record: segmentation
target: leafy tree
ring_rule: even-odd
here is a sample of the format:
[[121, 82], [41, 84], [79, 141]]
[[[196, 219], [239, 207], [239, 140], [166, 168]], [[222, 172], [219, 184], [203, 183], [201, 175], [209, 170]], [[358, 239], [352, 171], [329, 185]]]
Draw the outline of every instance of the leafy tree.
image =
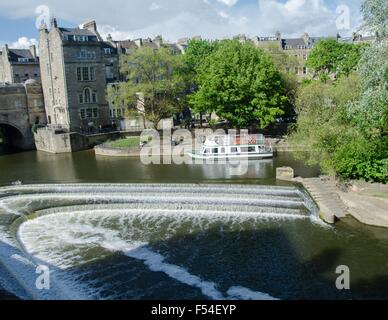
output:
[[200, 40], [194, 39], [189, 41], [188, 46], [184, 55], [184, 61], [190, 73], [196, 73], [196, 70], [211, 53], [215, 51], [217, 47], [219, 42], [215, 41], [212, 42], [207, 40]]
[[306, 63], [307, 67], [314, 71], [316, 78], [317, 76], [325, 83], [330, 77], [330, 75], [341, 76], [343, 75], [348, 76], [352, 71], [356, 70], [360, 59], [362, 51], [366, 46], [365, 44], [359, 44], [339, 43], [336, 39], [321, 40], [313, 49], [310, 54]]
[[361, 79], [361, 90], [362, 92], [361, 99], [352, 105], [349, 109], [349, 118], [369, 137], [388, 137], [388, 80], [387, 76], [388, 70], [388, 61], [386, 57], [388, 56], [388, 44], [376, 44], [366, 50], [361, 59], [359, 67], [359, 72]]
[[360, 30], [365, 30], [375, 34], [380, 39], [388, 36], [388, 2], [385, 0], [367, 0], [362, 4], [361, 11], [363, 15], [364, 22]]
[[120, 65], [121, 73], [125, 75], [127, 81], [122, 83], [117, 84], [108, 88], [108, 100], [117, 105], [123, 106], [127, 108], [129, 114], [144, 114], [145, 118], [157, 126], [162, 119], [170, 117], [176, 112], [182, 109], [185, 103], [185, 98], [186, 84], [183, 71], [184, 65], [181, 56], [175, 55], [167, 48], [161, 48], [157, 50], [153, 50], [149, 48], [142, 48], [130, 55], [125, 55], [121, 57]]
[[234, 126], [241, 128], [259, 120], [261, 127], [265, 127], [274, 122], [276, 118], [284, 113], [284, 109], [287, 99], [280, 74], [269, 55], [247, 43], [243, 44], [236, 40], [229, 40], [218, 43], [218, 48], [206, 58], [198, 68], [198, 81], [199, 89], [188, 100], [196, 112], [214, 112], [219, 116], [227, 120]]

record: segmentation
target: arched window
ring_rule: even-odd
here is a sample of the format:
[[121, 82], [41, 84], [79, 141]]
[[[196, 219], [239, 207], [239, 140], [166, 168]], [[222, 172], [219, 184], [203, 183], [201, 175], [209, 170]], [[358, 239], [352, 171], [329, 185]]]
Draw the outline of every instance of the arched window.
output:
[[85, 88], [84, 91], [84, 103], [90, 103], [91, 101], [91, 90], [89, 88]]

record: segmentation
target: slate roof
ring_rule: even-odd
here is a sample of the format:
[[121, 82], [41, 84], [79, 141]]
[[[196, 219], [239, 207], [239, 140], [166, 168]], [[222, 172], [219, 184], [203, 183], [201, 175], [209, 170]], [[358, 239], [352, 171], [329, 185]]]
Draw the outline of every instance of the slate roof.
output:
[[304, 48], [311, 49], [313, 46], [324, 38], [318, 38], [316, 37], [312, 38], [308, 38], [307, 44], [303, 38], [286, 39], [282, 39], [282, 46], [284, 50], [286, 48], [291, 49], [297, 49]]
[[69, 35], [86, 36], [95, 36], [97, 35], [93, 32], [87, 29], [73, 28], [66, 28], [60, 27], [62, 28], [58, 28], [60, 32], [64, 35]]
[[9, 49], [9, 60], [12, 62], [19, 62], [19, 58], [25, 59], [29, 59], [29, 63], [34, 62], [38, 63], [38, 59], [35, 59], [32, 54], [30, 50], [26, 49]]

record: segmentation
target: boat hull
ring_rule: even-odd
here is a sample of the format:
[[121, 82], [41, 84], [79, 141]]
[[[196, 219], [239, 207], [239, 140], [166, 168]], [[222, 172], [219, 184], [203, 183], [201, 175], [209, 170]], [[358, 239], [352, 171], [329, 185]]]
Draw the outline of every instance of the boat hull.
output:
[[269, 153], [253, 154], [231, 154], [211, 155], [205, 156], [201, 154], [193, 153], [188, 153], [186, 154], [192, 158], [192, 159], [209, 160], [217, 160], [238, 159], [247, 159], [251, 160], [270, 159], [274, 157], [274, 156], [273, 152], [267, 152]]

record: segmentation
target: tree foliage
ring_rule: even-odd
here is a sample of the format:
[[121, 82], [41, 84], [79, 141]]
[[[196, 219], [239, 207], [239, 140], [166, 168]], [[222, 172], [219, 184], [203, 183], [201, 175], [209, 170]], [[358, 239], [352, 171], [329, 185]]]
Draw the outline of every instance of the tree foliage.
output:
[[197, 69], [210, 54], [215, 51], [219, 43], [218, 41], [213, 41], [192, 39], [188, 42], [188, 46], [185, 52], [183, 59], [186, 64], [188, 71], [195, 74]]
[[241, 128], [259, 120], [261, 127], [265, 127], [274, 122], [276, 118], [284, 113], [284, 109], [287, 98], [280, 74], [269, 55], [247, 43], [243, 44], [235, 40], [228, 40], [219, 43], [216, 50], [206, 57], [201, 65], [197, 68], [198, 76], [198, 90], [188, 100], [196, 112], [215, 112], [219, 116], [229, 121], [233, 126]]
[[126, 75], [126, 82], [117, 84], [108, 88], [108, 100], [115, 104], [127, 108], [130, 114], [144, 114], [146, 118], [156, 126], [164, 118], [170, 117], [184, 106], [185, 102], [186, 83], [183, 70], [185, 67], [181, 56], [175, 55], [167, 48], [162, 48], [155, 50], [145, 47], [129, 55], [125, 55], [121, 57], [120, 65], [121, 73]]
[[[312, 150], [306, 161], [312, 164], [320, 164], [325, 171], [334, 173], [348, 179], [364, 179], [368, 181], [388, 183], [388, 62], [386, 58], [388, 54], [387, 40], [379, 36], [373, 44], [365, 48], [361, 53], [356, 73], [346, 74], [334, 83], [323, 83], [315, 81], [302, 87], [298, 93], [297, 106], [299, 117], [295, 131], [291, 135], [292, 142], [298, 144], [304, 144]], [[369, 31], [378, 30], [383, 30], [384, 24], [380, 13], [387, 8], [383, 6], [376, 8], [382, 1], [374, 0], [366, 0], [362, 8], [365, 21], [364, 26], [368, 26]], [[327, 59], [326, 64], [334, 68], [336, 55], [330, 52], [324, 55]], [[334, 51], [336, 46], [331, 47]]]
[[376, 35], [379, 39], [388, 37], [388, 2], [385, 0], [366, 0], [362, 5], [361, 10], [363, 17], [364, 22], [361, 28], [361, 30], [369, 32]]
[[360, 59], [362, 51], [366, 46], [365, 44], [357, 44], [341, 43], [334, 39], [320, 41], [313, 49], [310, 54], [306, 63], [307, 67], [314, 71], [316, 77], [318, 77], [323, 80], [329, 79], [330, 75], [339, 76], [347, 76], [352, 72], [356, 70]]

